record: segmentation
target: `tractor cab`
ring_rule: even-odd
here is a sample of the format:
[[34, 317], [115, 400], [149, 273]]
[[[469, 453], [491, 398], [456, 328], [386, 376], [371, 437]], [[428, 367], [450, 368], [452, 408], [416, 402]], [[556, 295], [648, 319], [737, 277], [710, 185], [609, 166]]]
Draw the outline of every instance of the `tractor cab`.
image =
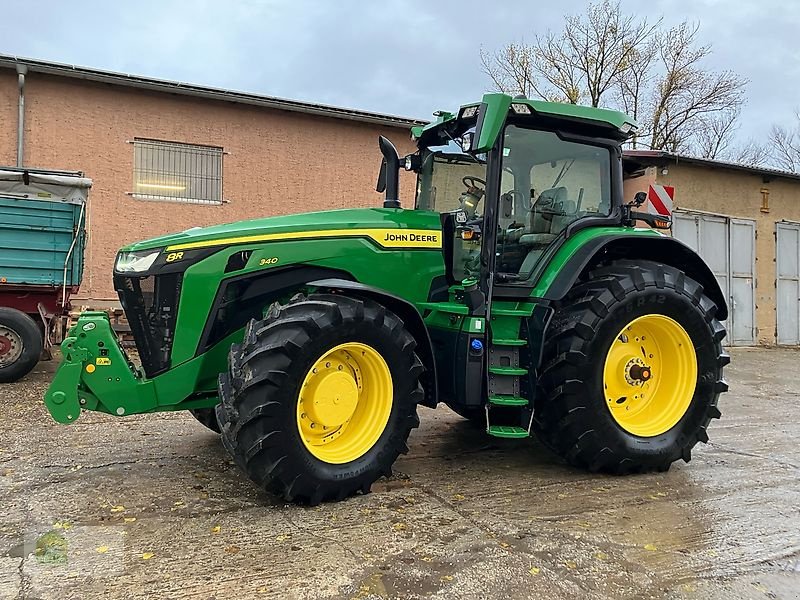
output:
[[[586, 226], [619, 225], [623, 216], [621, 156], [620, 144], [636, 127], [635, 122], [619, 112], [537, 101], [487, 93], [480, 104], [463, 106], [457, 114], [439, 112], [437, 122], [412, 130], [420, 150], [397, 163], [418, 174], [415, 209], [441, 213], [444, 236], [444, 252], [448, 281], [457, 285], [467, 278], [479, 279], [486, 294], [490, 283], [523, 289], [535, 286], [548, 249], [559, 246], [573, 233]], [[382, 150], [393, 150], [382, 144]]]
[[[480, 277], [480, 252], [485, 240], [495, 245], [495, 281], [520, 286], [530, 285], [537, 266], [549, 245], [566, 238], [568, 227], [585, 218], [608, 218], [612, 212], [611, 171], [612, 149], [598, 145], [589, 145], [561, 137], [555, 132], [517, 125], [508, 125], [498, 163], [500, 190], [487, 190], [488, 159], [486, 154], [476, 156], [465, 151], [455, 143], [423, 150], [416, 197], [416, 209], [437, 211], [446, 215], [451, 234], [447, 240], [452, 261], [448, 266], [451, 280], [456, 283], [467, 277]], [[489, 230], [485, 221], [488, 202], [495, 202], [492, 218], [494, 226]]]
[[[499, 437], [527, 437], [531, 431], [541, 368], [550, 324], [570, 291], [606, 261], [635, 257], [637, 252], [659, 260], [670, 252], [657, 231], [633, 227], [638, 218], [657, 228], [669, 227], [669, 223], [635, 211], [639, 204], [623, 199], [622, 144], [636, 129], [636, 123], [621, 112], [517, 98], [501, 94], [486, 94], [480, 103], [462, 106], [457, 113], [438, 113], [436, 122], [411, 130], [419, 150], [400, 161], [385, 138], [381, 143], [386, 167], [381, 170], [388, 207], [398, 207], [396, 182], [391, 181], [395, 166], [417, 173], [415, 210], [439, 213], [442, 230], [442, 252], [449, 293], [424, 305], [426, 324], [435, 349], [439, 378], [439, 398], [457, 412], [484, 425], [488, 433]], [[628, 411], [627, 395], [611, 399]]]

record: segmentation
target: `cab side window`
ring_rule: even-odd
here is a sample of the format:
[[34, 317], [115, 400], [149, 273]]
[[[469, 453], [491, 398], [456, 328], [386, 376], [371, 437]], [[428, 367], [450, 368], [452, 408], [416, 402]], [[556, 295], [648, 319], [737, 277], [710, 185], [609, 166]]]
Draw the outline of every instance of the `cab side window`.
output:
[[608, 215], [611, 207], [610, 172], [610, 153], [606, 148], [564, 140], [552, 132], [524, 128], [511, 125], [506, 128], [503, 156], [503, 169], [498, 239], [499, 268], [502, 272], [516, 274], [519, 280], [528, 279], [547, 246], [555, 241], [572, 222], [588, 216]]

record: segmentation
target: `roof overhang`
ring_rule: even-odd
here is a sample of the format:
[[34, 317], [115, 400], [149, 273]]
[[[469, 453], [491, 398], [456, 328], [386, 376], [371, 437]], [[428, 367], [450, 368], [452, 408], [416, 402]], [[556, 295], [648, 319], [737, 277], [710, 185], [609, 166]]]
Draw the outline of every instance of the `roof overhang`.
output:
[[343, 119], [378, 125], [407, 129], [416, 125], [425, 124], [422, 120], [313, 103], [304, 102], [269, 96], [141, 76], [8, 55], [0, 54], [0, 67], [16, 70], [20, 67], [27, 68], [27, 72], [77, 79], [162, 93], [176, 94], [226, 102], [237, 103], [331, 118]]
[[751, 166], [719, 160], [693, 157], [657, 150], [624, 150], [623, 155], [623, 168], [626, 176], [633, 177], [640, 171], [648, 167], [668, 167], [672, 165], [686, 165], [716, 169], [731, 170], [761, 177], [765, 183], [778, 178], [796, 181], [800, 181], [800, 174], [766, 167]]

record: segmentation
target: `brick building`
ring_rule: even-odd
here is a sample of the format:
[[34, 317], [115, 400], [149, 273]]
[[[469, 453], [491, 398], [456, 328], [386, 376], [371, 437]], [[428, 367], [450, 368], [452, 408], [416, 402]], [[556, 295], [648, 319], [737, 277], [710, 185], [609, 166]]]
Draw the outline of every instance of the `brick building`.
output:
[[[293, 101], [0, 55], [0, 165], [18, 165], [18, 113], [21, 90], [25, 96], [21, 163], [25, 166], [82, 171], [93, 180], [87, 223], [89, 232], [83, 285], [76, 304], [106, 305], [116, 302], [111, 276], [115, 250], [126, 243], [188, 228], [271, 215], [380, 204], [381, 199], [374, 189], [380, 157], [376, 138], [385, 134], [403, 151], [411, 151], [409, 129], [416, 121], [399, 117]], [[413, 181], [402, 187], [404, 201], [413, 200]]]

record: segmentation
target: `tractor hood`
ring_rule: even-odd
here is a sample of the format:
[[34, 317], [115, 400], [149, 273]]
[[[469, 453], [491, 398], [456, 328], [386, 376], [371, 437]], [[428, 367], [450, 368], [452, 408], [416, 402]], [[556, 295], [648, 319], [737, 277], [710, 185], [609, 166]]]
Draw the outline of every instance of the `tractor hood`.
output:
[[172, 251], [265, 241], [274, 235], [286, 239], [291, 239], [288, 234], [297, 233], [320, 232], [326, 236], [335, 236], [334, 231], [341, 231], [346, 235], [346, 230], [381, 229], [403, 229], [440, 230], [440, 215], [434, 212], [398, 209], [370, 208], [366, 209], [345, 209], [262, 218], [206, 227], [199, 227], [138, 242], [123, 247], [120, 252], [132, 252], [158, 248]]

